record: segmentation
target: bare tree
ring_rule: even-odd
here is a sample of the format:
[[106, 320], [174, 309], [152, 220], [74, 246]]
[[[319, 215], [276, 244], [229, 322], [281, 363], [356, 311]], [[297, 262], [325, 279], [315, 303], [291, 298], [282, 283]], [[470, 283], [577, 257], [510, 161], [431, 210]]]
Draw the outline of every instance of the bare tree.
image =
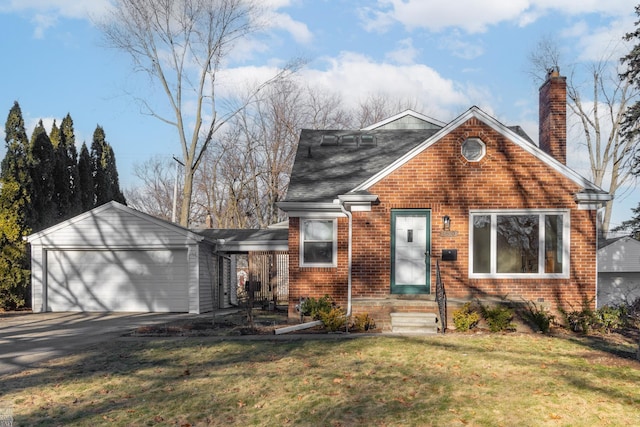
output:
[[[152, 81], [160, 85], [168, 102], [169, 112], [165, 114], [157, 106], [140, 99], [145, 112], [176, 128], [185, 166], [180, 217], [180, 224], [188, 226], [193, 193], [194, 177], [206, 151], [218, 130], [232, 117], [245, 107], [270, 81], [256, 87], [248, 98], [234, 106], [228, 106], [226, 113], [218, 115], [217, 105], [221, 104], [217, 98], [218, 78], [225, 59], [236, 42], [260, 28], [256, 19], [260, 16], [256, 3], [251, 0], [116, 0], [109, 19], [99, 24], [108, 44], [130, 55], [136, 71], [145, 72]], [[291, 68], [282, 71], [275, 76], [276, 80], [286, 74]]]
[[305, 113], [305, 117], [306, 126], [312, 129], [345, 129], [353, 126], [353, 119], [352, 114], [343, 107], [343, 98], [338, 94], [329, 92], [308, 86], [306, 89], [307, 99]]
[[172, 210], [175, 181], [175, 169], [171, 162], [174, 160], [169, 160], [156, 156], [146, 161], [142, 164], [134, 166], [134, 174], [143, 183], [141, 187], [126, 190], [125, 195], [129, 206], [130, 206], [154, 216], [170, 221], [172, 217]]
[[[597, 185], [603, 187], [608, 181], [608, 192], [615, 196], [620, 189], [633, 178], [631, 164], [635, 140], [623, 137], [621, 133], [625, 112], [630, 102], [638, 97], [638, 91], [633, 88], [628, 79], [620, 80], [618, 76], [617, 61], [606, 57], [597, 63], [581, 64], [583, 68], [578, 71], [578, 65], [571, 67], [567, 82], [567, 105], [580, 123], [580, 140], [567, 142], [586, 146], [589, 159], [591, 179]], [[551, 40], [547, 38], [541, 41], [535, 51], [530, 54], [531, 74], [539, 84], [543, 81], [549, 69], [559, 67], [560, 60], [559, 47]], [[613, 199], [606, 204], [601, 226], [602, 231], [606, 234], [609, 229], [613, 206]], [[579, 80], [576, 76], [582, 69], [587, 71], [583, 80]]]
[[382, 93], [371, 94], [361, 101], [355, 115], [356, 119], [356, 126], [362, 128], [380, 121], [393, 115], [409, 109], [417, 109], [417, 104], [416, 100], [395, 98], [390, 97]]

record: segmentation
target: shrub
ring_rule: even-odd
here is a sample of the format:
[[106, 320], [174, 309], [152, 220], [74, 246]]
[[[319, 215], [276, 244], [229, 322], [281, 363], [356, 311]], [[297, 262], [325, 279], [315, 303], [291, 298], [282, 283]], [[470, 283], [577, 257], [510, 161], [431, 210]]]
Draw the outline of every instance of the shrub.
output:
[[538, 328], [539, 331], [545, 334], [549, 332], [552, 323], [555, 319], [555, 316], [551, 314], [543, 307], [538, 307], [535, 303], [531, 301], [527, 301], [526, 311], [524, 314], [524, 318], [534, 326]]
[[627, 304], [627, 322], [629, 326], [636, 328], [640, 328], [640, 297]]
[[589, 301], [583, 301], [583, 306], [581, 310], [573, 310], [569, 311], [561, 310], [566, 322], [567, 327], [574, 332], [588, 333], [596, 323], [597, 320], [594, 311], [589, 306]]
[[352, 326], [351, 324], [351, 329], [355, 331], [363, 332], [376, 329], [376, 325], [374, 319], [366, 313], [362, 313], [364, 314], [359, 314], [354, 316]]
[[482, 314], [486, 321], [491, 332], [514, 331], [516, 326], [511, 322], [514, 316], [513, 310], [507, 307], [501, 306], [489, 307], [491, 308], [482, 307]]
[[300, 307], [301, 314], [305, 316], [309, 316], [316, 320], [321, 320], [321, 313], [325, 312], [329, 312], [335, 305], [332, 299], [328, 294], [322, 297], [317, 299], [312, 297], [306, 298], [302, 303]]
[[604, 333], [610, 333], [615, 330], [624, 327], [627, 322], [627, 317], [628, 309], [626, 305], [621, 305], [617, 306], [604, 306], [597, 310], [594, 317], [596, 321], [592, 328]]
[[475, 327], [478, 323], [480, 319], [480, 315], [476, 311], [471, 309], [471, 302], [466, 302], [462, 307], [457, 310], [453, 311], [453, 319], [455, 327], [457, 331], [465, 332]]
[[346, 315], [346, 311], [339, 307], [333, 307], [327, 311], [320, 311], [319, 316], [324, 325], [330, 332], [334, 332], [339, 330], [345, 327], [347, 322]]

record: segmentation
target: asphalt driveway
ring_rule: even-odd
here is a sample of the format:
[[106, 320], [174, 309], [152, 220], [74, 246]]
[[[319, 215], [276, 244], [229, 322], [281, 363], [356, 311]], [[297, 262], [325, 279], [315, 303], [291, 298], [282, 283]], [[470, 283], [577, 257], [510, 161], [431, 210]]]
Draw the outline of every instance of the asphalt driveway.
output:
[[184, 319], [188, 319], [197, 315], [172, 313], [72, 313], [16, 313], [0, 314], [0, 375], [32, 367], [45, 360], [71, 353], [94, 344], [112, 339], [140, 326], [158, 324]]

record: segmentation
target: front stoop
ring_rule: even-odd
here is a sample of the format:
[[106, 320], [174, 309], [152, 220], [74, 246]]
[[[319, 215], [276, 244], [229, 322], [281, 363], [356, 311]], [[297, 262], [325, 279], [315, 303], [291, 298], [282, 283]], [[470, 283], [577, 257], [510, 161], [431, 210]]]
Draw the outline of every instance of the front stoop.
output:
[[438, 330], [438, 319], [436, 314], [432, 313], [405, 313], [396, 312], [390, 313], [391, 317], [391, 329], [392, 333], [415, 334], [437, 334]]

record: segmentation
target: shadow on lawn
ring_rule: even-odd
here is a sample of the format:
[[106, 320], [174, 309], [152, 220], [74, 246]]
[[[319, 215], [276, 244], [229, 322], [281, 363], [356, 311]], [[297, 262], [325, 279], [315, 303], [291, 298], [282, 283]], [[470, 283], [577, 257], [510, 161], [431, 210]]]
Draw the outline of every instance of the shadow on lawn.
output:
[[[74, 392], [52, 403], [46, 400], [29, 408], [28, 397], [21, 397], [15, 419], [17, 425], [31, 425], [38, 421], [45, 425], [68, 425], [89, 418], [110, 422], [110, 413], [137, 410], [142, 398], [161, 406], [163, 402], [194, 400], [194, 390], [183, 387], [187, 383], [205, 381], [215, 384], [214, 388], [239, 387], [259, 372], [262, 386], [284, 393], [283, 378], [313, 396], [313, 384], [301, 386], [307, 379], [323, 384], [341, 379], [334, 384], [339, 395], [313, 400], [300, 399], [291, 402], [292, 411], [287, 415], [290, 425], [305, 425], [306, 417], [323, 410], [329, 419], [339, 419], [344, 423], [367, 423], [371, 414], [377, 414], [376, 421], [394, 423], [394, 417], [406, 410], [445, 413], [453, 408], [452, 395], [461, 387], [471, 387], [478, 379], [455, 375], [457, 367], [478, 360], [487, 360], [486, 365], [510, 364], [513, 370], [548, 375], [559, 384], [591, 391], [605, 397], [640, 403], [640, 396], [630, 396], [610, 385], [612, 381], [640, 382], [640, 364], [624, 342], [612, 342], [604, 337], [567, 335], [549, 336], [534, 334], [451, 334], [434, 337], [382, 336], [377, 337], [363, 336], [346, 340], [340, 335], [320, 340], [313, 336], [254, 340], [250, 339], [192, 337], [188, 338], [129, 338], [95, 345], [72, 356], [54, 360], [44, 365], [1, 377], [0, 401], [13, 392], [31, 389], [34, 394], [54, 393], [62, 384], [92, 382], [104, 385]], [[233, 425], [234, 413], [242, 412], [237, 401], [217, 402], [218, 408], [203, 408], [202, 412], [231, 418], [225, 420]], [[408, 381], [421, 393], [413, 399], [394, 395], [393, 387]], [[371, 380], [356, 387], [347, 387], [350, 373], [372, 376]], [[378, 357], [350, 357], [358, 352], [367, 354], [375, 349], [377, 340], [385, 346]], [[136, 422], [164, 425], [170, 421], [143, 414]], [[474, 370], [473, 375], [490, 375], [490, 369]], [[405, 363], [403, 351], [412, 351], [416, 354]], [[574, 345], [586, 348], [584, 352], [575, 352]], [[632, 371], [615, 369], [629, 366]], [[288, 390], [294, 397], [299, 391]]]

